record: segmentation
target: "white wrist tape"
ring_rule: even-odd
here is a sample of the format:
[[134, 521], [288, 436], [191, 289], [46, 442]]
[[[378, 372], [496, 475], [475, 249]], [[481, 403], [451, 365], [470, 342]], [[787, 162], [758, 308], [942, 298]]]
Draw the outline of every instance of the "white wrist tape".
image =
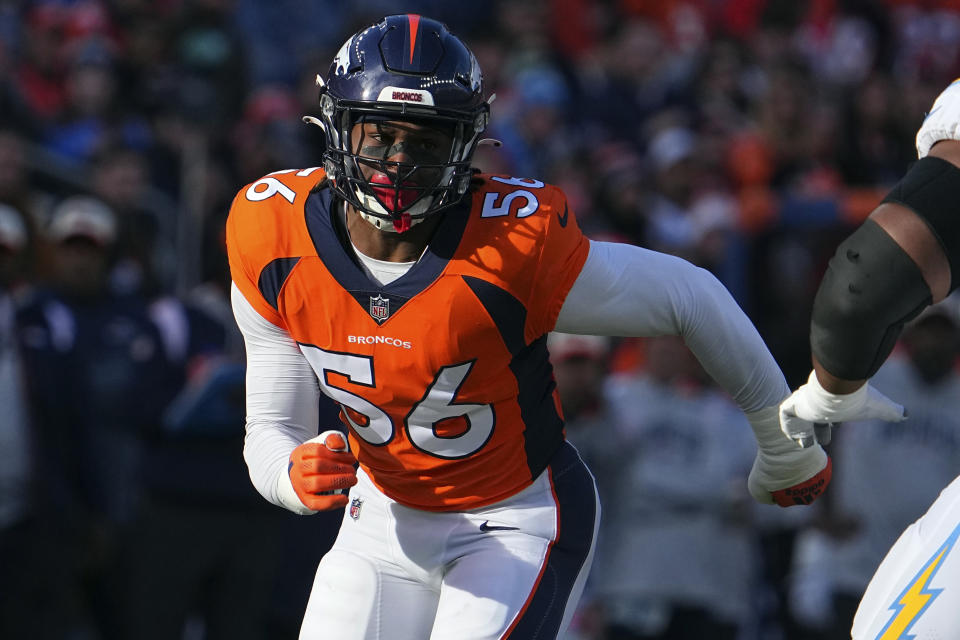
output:
[[821, 386], [815, 372], [811, 371], [808, 377], [807, 385], [804, 393], [798, 397], [797, 410], [797, 416], [808, 416], [818, 422], [841, 422], [856, 416], [861, 413], [869, 398], [868, 384], [864, 384], [855, 391], [847, 394], [836, 394], [828, 391]]
[[827, 455], [820, 445], [801, 449], [780, 430], [779, 405], [775, 405], [746, 414], [756, 437], [759, 451], [748, 481], [748, 487], [755, 498], [764, 502], [772, 502], [770, 496], [763, 494], [796, 485], [809, 479], [821, 471], [827, 465]]
[[303, 504], [297, 495], [290, 480], [288, 468], [284, 468], [278, 475], [277, 488], [277, 496], [282, 505], [287, 509], [299, 515], [310, 515], [317, 512], [310, 509]]

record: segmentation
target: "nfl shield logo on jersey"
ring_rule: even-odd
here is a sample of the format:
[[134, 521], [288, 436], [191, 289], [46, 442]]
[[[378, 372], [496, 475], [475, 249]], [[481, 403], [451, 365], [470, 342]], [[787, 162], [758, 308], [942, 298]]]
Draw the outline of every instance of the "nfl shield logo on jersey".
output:
[[389, 317], [389, 305], [390, 301], [389, 298], [385, 298], [381, 295], [377, 295], [376, 297], [372, 296], [370, 297], [369, 310], [371, 317], [381, 324]]
[[359, 519], [362, 506], [363, 500], [359, 498], [354, 498], [350, 505], [349, 513], [351, 518], [355, 521]]

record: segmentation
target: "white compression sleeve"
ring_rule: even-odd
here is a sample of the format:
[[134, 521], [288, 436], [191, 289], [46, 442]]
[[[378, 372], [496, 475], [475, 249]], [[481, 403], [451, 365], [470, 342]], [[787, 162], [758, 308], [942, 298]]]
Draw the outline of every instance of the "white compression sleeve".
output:
[[246, 382], [246, 434], [243, 453], [253, 485], [269, 502], [284, 507], [277, 494], [277, 481], [280, 473], [286, 473], [290, 454], [297, 446], [318, 434], [319, 406], [319, 388], [314, 372], [296, 344], [287, 332], [266, 320], [251, 305], [233, 283], [231, 293], [234, 316], [245, 340], [247, 361]]
[[789, 393], [789, 389], [779, 367], [754, 327], [727, 290], [712, 274], [680, 258], [625, 244], [591, 241], [589, 255], [560, 312], [555, 329], [567, 333], [624, 336], [680, 335], [708, 373], [727, 392], [745, 413], [779, 404]]

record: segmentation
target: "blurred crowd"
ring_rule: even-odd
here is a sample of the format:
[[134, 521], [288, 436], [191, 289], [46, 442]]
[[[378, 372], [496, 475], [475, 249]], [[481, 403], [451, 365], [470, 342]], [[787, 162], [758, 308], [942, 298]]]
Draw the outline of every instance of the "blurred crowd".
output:
[[[223, 223], [236, 190], [270, 171], [319, 165], [323, 137], [299, 118], [317, 112], [315, 80], [349, 34], [387, 13], [418, 12], [443, 20], [475, 50], [494, 101], [489, 135], [505, 144], [479, 150], [475, 164], [487, 172], [543, 179], [563, 187], [586, 234], [680, 255], [715, 273], [749, 314], [795, 388], [809, 372], [808, 326], [813, 293], [835, 245], [874, 208], [915, 156], [913, 136], [934, 98], [960, 71], [960, 0], [496, 0], [464, 3], [439, 0], [0, 0], [0, 638], [103, 639], [294, 638], [317, 561], [335, 536], [338, 514], [299, 518], [266, 504], [251, 487], [243, 461], [243, 352], [230, 312]], [[876, 381], [883, 392], [908, 405], [912, 418], [903, 425], [845, 425], [830, 448], [837, 464], [834, 490], [813, 508], [783, 510], [751, 504], [744, 488], [754, 449], [748, 425], [676, 340], [612, 340], [553, 336], [551, 348], [571, 438], [596, 471], [605, 509], [600, 550], [571, 639], [722, 638], [745, 640], [830, 640], [844, 637], [860, 594], [889, 545], [960, 469], [960, 382], [953, 366], [960, 343], [955, 308], [949, 304], [919, 319]]]

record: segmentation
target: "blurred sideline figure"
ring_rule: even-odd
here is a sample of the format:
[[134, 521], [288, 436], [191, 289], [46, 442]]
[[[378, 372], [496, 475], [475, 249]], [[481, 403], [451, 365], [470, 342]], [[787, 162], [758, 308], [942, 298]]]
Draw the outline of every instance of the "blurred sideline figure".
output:
[[[247, 357], [247, 432], [244, 453], [254, 485], [267, 500], [300, 514], [347, 507], [335, 546], [320, 562], [301, 630], [301, 638], [376, 639], [557, 637], [569, 624], [592, 562], [600, 511], [593, 479], [574, 448], [566, 442], [546, 344], [547, 332], [633, 336], [678, 335], [748, 417], [759, 447], [747, 484], [755, 500], [787, 506], [813, 502], [829, 481], [831, 462], [819, 445], [799, 450], [779, 429], [778, 406], [790, 391], [776, 363], [744, 313], [715, 277], [685, 261], [630, 245], [590, 241], [582, 234], [563, 191], [534, 178], [483, 175], [469, 165], [490, 117], [477, 58], [444, 25], [421, 15], [388, 16], [347, 39], [320, 84], [320, 116], [305, 119], [324, 128], [327, 142], [323, 166], [277, 170], [239, 190], [226, 223], [235, 316], [245, 338]], [[320, 392], [338, 401], [349, 435], [317, 433]]]
[[[202, 625], [204, 639], [256, 640], [267, 636], [269, 607], [282, 545], [282, 515], [268, 510], [247, 480], [242, 458], [244, 362], [237, 326], [218, 312], [216, 292], [227, 288], [211, 279], [183, 299], [169, 295], [152, 302], [149, 313], [161, 332], [165, 354], [172, 367], [166, 386], [173, 400], [165, 407], [158, 429], [146, 436], [141, 467], [142, 503], [130, 533], [130, 553], [126, 554], [127, 586], [124, 592], [124, 637], [161, 640], [180, 637], [186, 627]], [[218, 302], [230, 309], [225, 292]], [[208, 252], [218, 251], [216, 246], [206, 246]]]
[[161, 410], [170, 398], [164, 392], [169, 369], [159, 332], [148, 315], [146, 302], [136, 297], [114, 295], [108, 282], [119, 227], [112, 211], [99, 200], [86, 196], [71, 196], [55, 206], [44, 234], [49, 247], [50, 270], [48, 286], [36, 289], [19, 313], [37, 450], [42, 452], [42, 493], [46, 510], [58, 513], [60, 531], [57, 552], [63, 552], [60, 584], [72, 594], [71, 626], [98, 630], [106, 639], [120, 636], [120, 598], [125, 571], [123, 560], [126, 538], [140, 508], [142, 455], [145, 436], [156, 429]]
[[[782, 430], [802, 448], [829, 440], [830, 423], [872, 419], [899, 421], [908, 417], [903, 407], [886, 397], [868, 382], [888, 356], [904, 324], [960, 285], [960, 231], [955, 210], [960, 194], [960, 82], [954, 82], [939, 95], [915, 137], [919, 159], [867, 220], [839, 246], [820, 285], [812, 311], [811, 336], [814, 369], [805, 383], [780, 405]], [[851, 633], [854, 640], [907, 637], [957, 637], [960, 633], [960, 590], [952, 588], [960, 577], [960, 554], [955, 549], [960, 532], [960, 477], [947, 486], [925, 514], [902, 533], [874, 574], [856, 612]], [[909, 421], [900, 428], [912, 429]]]
[[607, 503], [602, 529], [607, 535], [605, 546], [598, 551], [596, 570], [603, 578], [596, 586], [598, 598], [607, 608], [606, 638], [620, 640], [716, 638], [734, 640], [750, 616], [752, 581], [757, 572], [754, 553], [757, 542], [752, 531], [749, 495], [739, 480], [749, 469], [755, 452], [743, 416], [724, 394], [713, 387], [679, 337], [663, 336], [646, 340], [646, 368], [638, 374], [612, 377], [608, 391], [613, 416], [603, 437], [615, 453], [619, 478]]

